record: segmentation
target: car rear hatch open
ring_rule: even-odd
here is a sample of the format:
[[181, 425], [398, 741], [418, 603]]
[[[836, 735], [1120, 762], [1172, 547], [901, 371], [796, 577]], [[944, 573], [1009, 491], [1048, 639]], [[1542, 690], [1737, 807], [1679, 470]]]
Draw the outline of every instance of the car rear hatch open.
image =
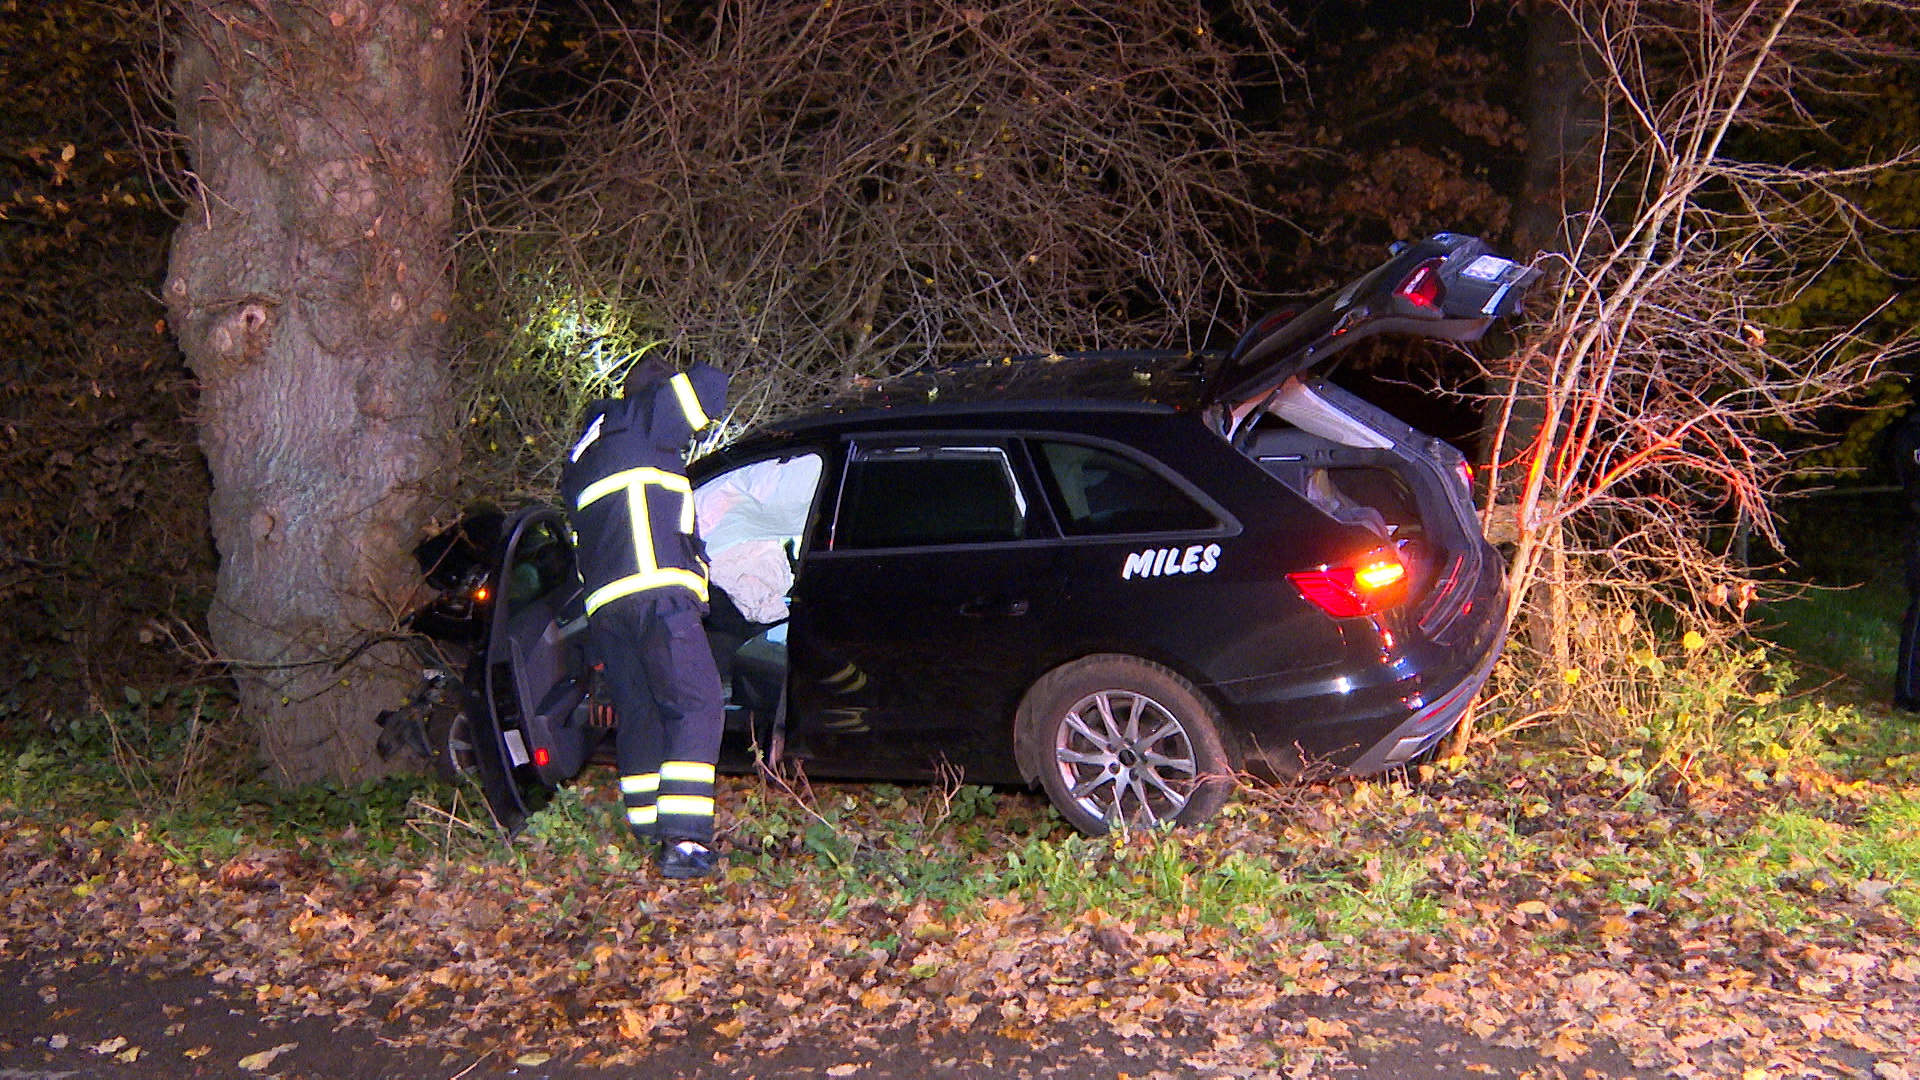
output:
[[1478, 529], [1467, 462], [1461, 452], [1308, 372], [1358, 340], [1392, 332], [1456, 341], [1476, 341], [1498, 317], [1513, 314], [1539, 272], [1498, 256], [1477, 238], [1446, 233], [1398, 248], [1390, 261], [1298, 312], [1276, 312], [1255, 323], [1210, 376], [1206, 394], [1224, 436], [1276, 477], [1334, 519], [1372, 530], [1406, 567], [1410, 617], [1425, 636], [1444, 643], [1453, 624], [1471, 607], [1474, 587], [1496, 565]]
[[1209, 376], [1204, 403], [1223, 405], [1229, 412], [1229, 436], [1292, 376], [1302, 374], [1362, 339], [1392, 332], [1461, 342], [1478, 340], [1498, 317], [1515, 313], [1538, 271], [1496, 255], [1478, 238], [1445, 232], [1418, 243], [1399, 245], [1390, 261], [1328, 295], [1304, 310], [1284, 309], [1265, 316], [1251, 327]]

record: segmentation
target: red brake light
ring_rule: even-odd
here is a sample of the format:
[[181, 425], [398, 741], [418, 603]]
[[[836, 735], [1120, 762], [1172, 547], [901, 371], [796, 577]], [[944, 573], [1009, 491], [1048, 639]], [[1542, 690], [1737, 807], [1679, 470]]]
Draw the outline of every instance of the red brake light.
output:
[[472, 593], [472, 597], [475, 602], [482, 603], [486, 602], [490, 595], [490, 591], [486, 586], [482, 585], [475, 588]]
[[1414, 270], [1395, 292], [1417, 306], [1432, 309], [1438, 309], [1441, 293], [1441, 283], [1435, 271], [1438, 260], [1422, 264]]
[[549, 750], [544, 747], [535, 747], [533, 754], [533, 758], [534, 764], [538, 767], [544, 768], [550, 763], [551, 757]]
[[1376, 553], [1359, 562], [1291, 573], [1287, 576], [1305, 598], [1335, 618], [1364, 616], [1392, 607], [1406, 599], [1406, 568], [1392, 555]]

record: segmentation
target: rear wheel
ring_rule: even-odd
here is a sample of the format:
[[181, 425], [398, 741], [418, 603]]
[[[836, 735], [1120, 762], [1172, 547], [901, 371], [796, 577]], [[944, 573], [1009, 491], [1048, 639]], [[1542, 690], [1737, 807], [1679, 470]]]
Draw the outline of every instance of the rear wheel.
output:
[[427, 701], [429, 709], [425, 724], [427, 745], [434, 774], [447, 783], [457, 785], [466, 782], [479, 783], [480, 775], [475, 757], [474, 735], [468, 709], [473, 706], [467, 689], [478, 668], [477, 664], [469, 663], [464, 677], [450, 672], [460, 670], [448, 661], [438, 669], [446, 672], [430, 691]]
[[1214, 815], [1230, 796], [1236, 767], [1223, 738], [1223, 726], [1216, 707], [1189, 683], [1165, 667], [1131, 656], [1107, 654], [1088, 657], [1056, 669], [1037, 682], [1022, 701], [1016, 735], [1023, 771], [1037, 777], [1052, 802], [1075, 828], [1088, 835], [1102, 835], [1119, 823], [1134, 826], [1197, 822]]

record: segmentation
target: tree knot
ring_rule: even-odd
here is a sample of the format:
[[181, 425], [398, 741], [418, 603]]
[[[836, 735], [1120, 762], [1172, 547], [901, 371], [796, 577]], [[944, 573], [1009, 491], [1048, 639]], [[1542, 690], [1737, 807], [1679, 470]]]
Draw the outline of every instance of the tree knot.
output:
[[271, 299], [253, 294], [231, 305], [230, 309], [217, 317], [210, 335], [210, 343], [217, 356], [230, 362], [251, 363], [263, 355], [271, 340], [272, 309], [277, 305]]

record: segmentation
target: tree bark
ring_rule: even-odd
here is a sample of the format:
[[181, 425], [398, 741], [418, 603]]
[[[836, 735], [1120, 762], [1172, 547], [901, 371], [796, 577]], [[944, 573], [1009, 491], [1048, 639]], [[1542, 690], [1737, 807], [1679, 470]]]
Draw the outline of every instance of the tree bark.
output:
[[1578, 237], [1570, 232], [1570, 209], [1584, 211], [1593, 208], [1591, 186], [1598, 169], [1597, 137], [1604, 116], [1593, 83], [1601, 64], [1572, 13], [1555, 2], [1537, 9], [1529, 23], [1525, 117], [1527, 141], [1522, 192], [1515, 209], [1514, 240], [1516, 250], [1523, 258], [1540, 251], [1570, 252]]
[[462, 136], [464, 43], [477, 0], [176, 0], [172, 93], [191, 164], [189, 202], [175, 237], [164, 297], [178, 341], [200, 383], [200, 439], [214, 482], [209, 517], [221, 565], [207, 629], [221, 657], [232, 665], [243, 711], [257, 725], [262, 753], [283, 785], [377, 775], [375, 714], [400, 702], [415, 677], [391, 633], [420, 585], [411, 551], [434, 505], [438, 479], [456, 457], [444, 328], [448, 317], [454, 181]]
[[[1603, 117], [1592, 83], [1600, 65], [1573, 14], [1558, 3], [1546, 2], [1534, 11], [1528, 25], [1525, 116], [1527, 139], [1522, 187], [1515, 204], [1512, 246], [1515, 257], [1528, 261], [1547, 251], [1572, 255], [1578, 240], [1571, 211], [1592, 208], [1591, 186], [1598, 169], [1599, 130]], [[1519, 370], [1497, 372], [1497, 393], [1488, 401], [1485, 445], [1490, 447], [1504, 415], [1505, 430], [1500, 440], [1501, 456], [1509, 459], [1525, 450], [1542, 428], [1544, 404], [1539, 386], [1516, 385]], [[1494, 472], [1496, 503], [1511, 496], [1515, 481]], [[1551, 284], [1562, 280], [1562, 266], [1552, 262], [1545, 264]], [[1518, 353], [1505, 357], [1509, 363], [1519, 360]]]

